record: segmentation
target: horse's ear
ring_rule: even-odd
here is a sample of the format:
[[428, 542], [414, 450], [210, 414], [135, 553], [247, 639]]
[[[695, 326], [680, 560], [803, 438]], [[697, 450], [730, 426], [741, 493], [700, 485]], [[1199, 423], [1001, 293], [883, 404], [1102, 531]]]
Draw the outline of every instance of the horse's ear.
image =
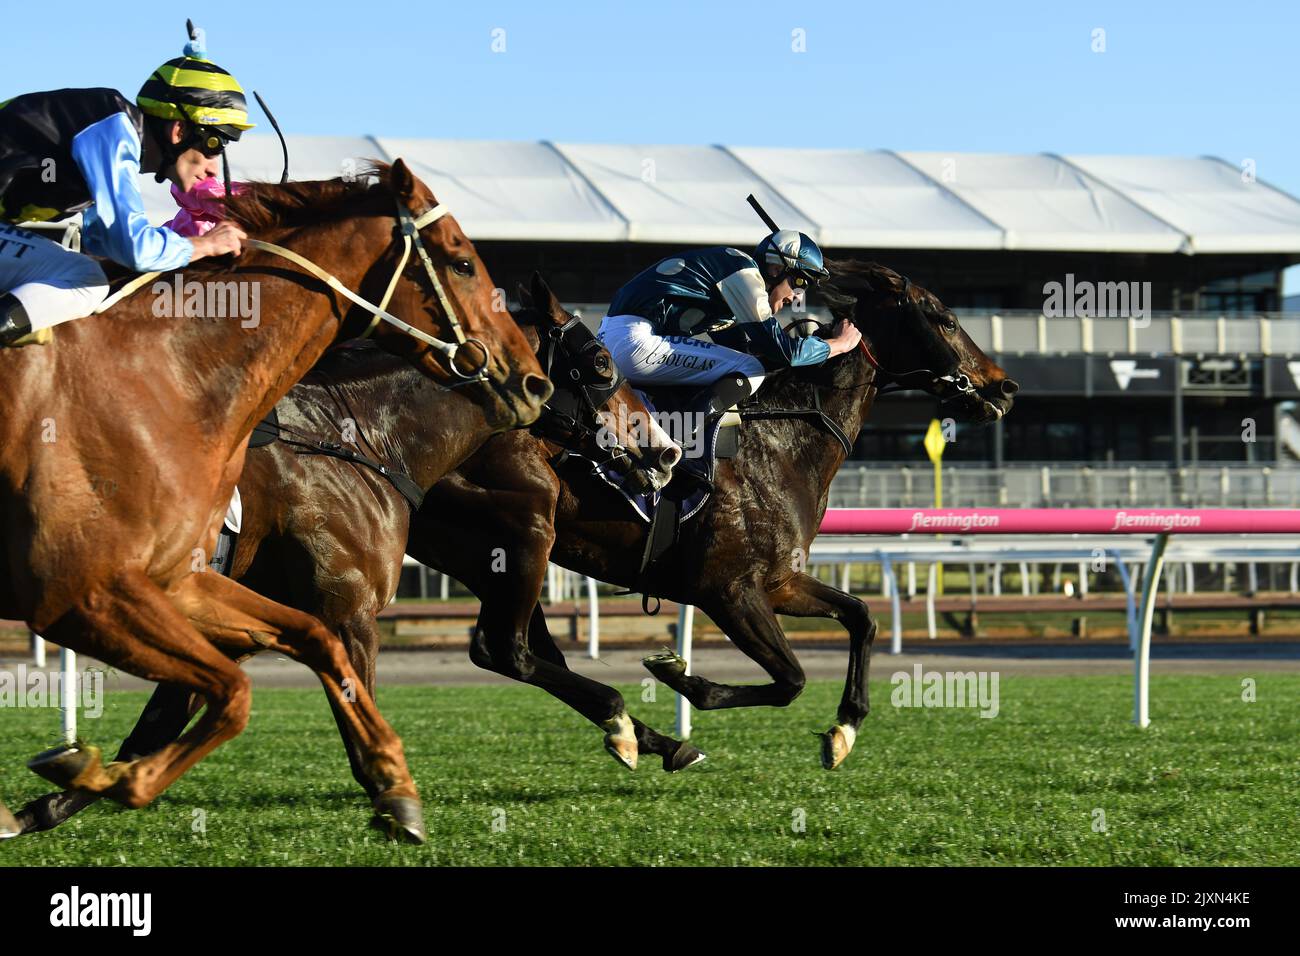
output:
[[528, 288], [521, 282], [516, 282], [516, 292], [518, 300], [523, 308], [528, 309], [534, 308], [534, 302], [533, 297]]
[[390, 185], [399, 200], [410, 203], [415, 191], [415, 177], [403, 159], [399, 158], [390, 166]]
[[531, 278], [532, 295], [535, 302], [538, 306], [547, 312], [560, 324], [567, 321], [567, 315], [558, 299], [540, 273], [535, 271]]

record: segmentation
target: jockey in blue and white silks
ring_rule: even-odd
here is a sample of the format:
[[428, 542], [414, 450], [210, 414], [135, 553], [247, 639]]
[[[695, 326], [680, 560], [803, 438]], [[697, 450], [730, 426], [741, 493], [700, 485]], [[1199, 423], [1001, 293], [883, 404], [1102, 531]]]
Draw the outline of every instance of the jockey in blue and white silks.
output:
[[[852, 325], [839, 326], [831, 339], [791, 337], [774, 318], [802, 290], [829, 276], [820, 250], [809, 236], [787, 229], [763, 239], [752, 256], [730, 246], [709, 248], [669, 257], [644, 270], [617, 291], [597, 334], [622, 372], [635, 385], [709, 385], [728, 374], [737, 373], [751, 380], [754, 391], [767, 369], [818, 364], [855, 346], [859, 337]], [[693, 337], [708, 332], [712, 343]]]
[[[855, 348], [862, 336], [850, 322], [838, 322], [830, 338], [792, 336], [777, 323], [776, 314], [795, 301], [796, 295], [829, 276], [821, 250], [811, 238], [794, 230], [782, 230], [765, 237], [752, 256], [730, 246], [709, 248], [665, 258], [636, 276], [617, 291], [597, 334], [621, 371], [634, 386], [695, 385], [702, 387], [685, 420], [668, 428], [686, 451], [678, 473], [707, 483], [708, 463], [696, 451], [706, 423], [757, 390], [769, 369], [815, 365]], [[694, 337], [707, 332], [712, 342]]]

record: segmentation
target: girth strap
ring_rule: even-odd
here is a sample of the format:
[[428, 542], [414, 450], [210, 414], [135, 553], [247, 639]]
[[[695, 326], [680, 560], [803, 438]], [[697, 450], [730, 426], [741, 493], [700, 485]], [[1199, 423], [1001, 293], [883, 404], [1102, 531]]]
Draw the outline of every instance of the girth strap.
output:
[[852, 443], [837, 423], [826, 414], [822, 408], [819, 389], [814, 388], [813, 397], [813, 408], [769, 408], [740, 406], [738, 411], [742, 419], [778, 419], [807, 417], [816, 418], [837, 440], [844, 450], [846, 457], [852, 455]]

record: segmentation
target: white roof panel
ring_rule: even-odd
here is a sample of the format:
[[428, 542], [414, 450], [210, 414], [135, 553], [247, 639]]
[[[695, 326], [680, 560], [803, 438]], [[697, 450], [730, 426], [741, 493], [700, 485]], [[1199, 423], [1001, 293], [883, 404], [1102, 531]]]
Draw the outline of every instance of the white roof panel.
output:
[[1069, 156], [1068, 161], [1130, 197], [1141, 206], [1192, 237], [1193, 251], [1205, 253], [1300, 252], [1300, 201], [1244, 174], [1244, 170], [1214, 157]]
[[456, 217], [468, 235], [475, 239], [574, 241], [618, 241], [627, 238], [627, 223], [553, 147], [546, 143], [432, 140], [381, 138], [380, 142], [390, 158], [403, 158]]
[[[357, 137], [293, 136], [289, 138], [292, 178], [317, 179], [343, 175], [359, 160], [404, 158], [474, 238], [531, 241], [651, 242], [684, 245], [729, 244], [749, 248], [764, 229], [744, 200], [753, 191], [782, 228], [801, 229], [831, 248], [896, 249], [1015, 249], [1044, 251], [1254, 253], [1300, 254], [1300, 199], [1244, 176], [1239, 168], [1216, 158], [1026, 155], [752, 147], [566, 144]], [[230, 150], [233, 178], [278, 181], [282, 163], [278, 138], [265, 132], [246, 136]], [[150, 221], [163, 223], [176, 213], [166, 185], [140, 178]]]
[[1174, 252], [1187, 247], [1186, 236], [1142, 209], [1110, 187], [1051, 155], [959, 154], [936, 152], [901, 152], [897, 155], [945, 187], [1005, 230], [1005, 248], [1028, 250], [1118, 252]]
[[731, 147], [730, 151], [819, 226], [819, 241], [830, 247], [995, 249], [1003, 247], [1003, 230], [949, 191], [891, 153], [882, 151]]
[[692, 245], [731, 244], [748, 248], [755, 245], [766, 229], [744, 199], [752, 192], [781, 228], [798, 229], [815, 235], [817, 228], [725, 150], [718, 147], [698, 146], [557, 144], [557, 148], [627, 222], [627, 240]]

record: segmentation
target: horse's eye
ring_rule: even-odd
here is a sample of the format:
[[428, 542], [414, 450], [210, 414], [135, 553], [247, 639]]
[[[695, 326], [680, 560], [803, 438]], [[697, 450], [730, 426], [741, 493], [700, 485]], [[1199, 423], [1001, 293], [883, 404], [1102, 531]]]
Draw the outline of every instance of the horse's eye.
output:
[[469, 277], [475, 274], [474, 264], [469, 259], [457, 259], [452, 262], [452, 268], [455, 273], [460, 276]]
[[945, 331], [951, 333], [956, 331], [958, 327], [958, 320], [953, 316], [949, 315], [942, 318], [942, 325]]

